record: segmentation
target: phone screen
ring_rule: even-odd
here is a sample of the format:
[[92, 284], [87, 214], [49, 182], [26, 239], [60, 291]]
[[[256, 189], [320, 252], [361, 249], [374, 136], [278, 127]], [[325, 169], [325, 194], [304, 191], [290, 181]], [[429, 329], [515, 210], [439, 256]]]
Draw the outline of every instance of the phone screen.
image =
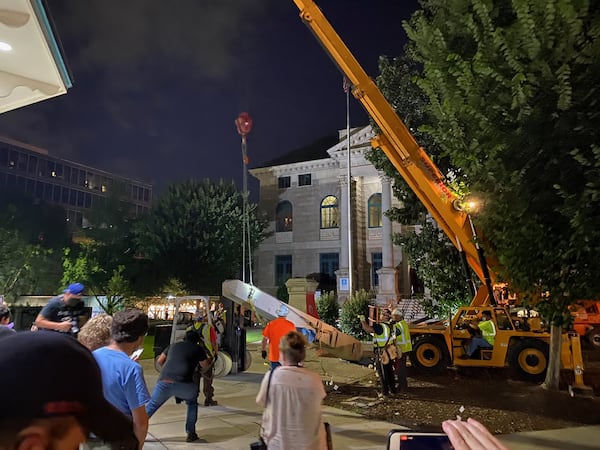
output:
[[452, 450], [453, 448], [447, 435], [443, 433], [426, 433], [412, 432], [405, 430], [392, 430], [388, 436], [388, 450]]

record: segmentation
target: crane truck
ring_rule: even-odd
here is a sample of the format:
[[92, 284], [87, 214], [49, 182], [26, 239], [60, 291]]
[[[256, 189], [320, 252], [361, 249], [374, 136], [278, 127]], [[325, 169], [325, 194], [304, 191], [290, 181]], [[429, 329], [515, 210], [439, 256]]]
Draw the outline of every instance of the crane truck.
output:
[[[511, 367], [523, 378], [536, 381], [543, 379], [548, 365], [550, 334], [539, 329], [525, 329], [516, 323], [505, 306], [497, 304], [494, 293], [495, 274], [491, 269], [497, 262], [485, 257], [474, 225], [469, 214], [461, 207], [460, 200], [446, 185], [443, 175], [425, 151], [418, 143], [373, 81], [366, 73], [313, 0], [294, 0], [301, 18], [351, 84], [354, 97], [360, 102], [380, 129], [380, 134], [371, 141], [373, 148], [382, 150], [460, 253], [481, 281], [481, 286], [477, 289], [469, 306], [460, 308], [451, 320], [412, 326], [410, 331], [413, 341], [412, 364], [423, 371], [432, 372], [440, 371], [449, 365], [492, 368]], [[478, 359], [465, 359], [466, 346], [471, 337], [468, 324], [485, 310], [489, 311], [497, 331], [493, 349], [479, 351]], [[561, 363], [563, 368], [575, 370], [576, 384], [582, 384], [583, 365], [578, 334], [564, 334], [562, 338]]]

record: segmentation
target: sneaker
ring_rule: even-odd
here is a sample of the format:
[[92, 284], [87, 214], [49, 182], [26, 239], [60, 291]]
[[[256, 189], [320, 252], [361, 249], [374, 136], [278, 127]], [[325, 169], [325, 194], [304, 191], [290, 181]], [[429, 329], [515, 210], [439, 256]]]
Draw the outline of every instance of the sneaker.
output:
[[460, 355], [459, 358], [460, 359], [470, 359], [470, 356], [466, 354], [462, 354], [464, 355]]
[[205, 406], [214, 406], [218, 405], [218, 402], [214, 400], [205, 400], [204, 405]]
[[194, 442], [200, 439], [196, 432], [192, 432], [194, 433], [188, 433], [186, 438], [186, 442]]

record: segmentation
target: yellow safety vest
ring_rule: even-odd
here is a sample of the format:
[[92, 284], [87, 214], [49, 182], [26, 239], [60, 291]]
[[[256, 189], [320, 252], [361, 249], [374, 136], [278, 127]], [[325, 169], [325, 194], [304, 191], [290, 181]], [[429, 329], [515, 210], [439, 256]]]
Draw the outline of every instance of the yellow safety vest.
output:
[[186, 331], [194, 330], [196, 331], [200, 330], [199, 333], [204, 345], [204, 346], [209, 354], [206, 356], [212, 357], [214, 354], [214, 350], [212, 342], [210, 338], [210, 325], [198, 322], [194, 322], [194, 324], [186, 329]]
[[496, 333], [495, 326], [492, 320], [487, 320], [479, 322], [478, 326], [482, 332], [482, 336], [490, 345], [494, 346], [495, 335]]
[[402, 353], [406, 353], [412, 351], [412, 345], [410, 333], [408, 324], [403, 320], [394, 324], [394, 331], [396, 338], [396, 345], [401, 349]]
[[389, 325], [386, 323], [380, 323], [384, 331], [380, 334], [374, 334], [373, 339], [374, 346], [379, 348], [383, 348], [391, 342], [393, 342], [390, 336], [391, 334]]

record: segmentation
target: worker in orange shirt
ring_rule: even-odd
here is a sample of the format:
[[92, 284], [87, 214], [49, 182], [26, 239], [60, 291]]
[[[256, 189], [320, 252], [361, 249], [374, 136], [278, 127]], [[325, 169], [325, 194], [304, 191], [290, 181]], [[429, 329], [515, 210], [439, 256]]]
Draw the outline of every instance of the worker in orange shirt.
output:
[[261, 354], [263, 359], [267, 359], [267, 352], [266, 347], [269, 346], [268, 356], [271, 368], [272, 370], [281, 365], [280, 360], [279, 348], [281, 339], [291, 331], [296, 331], [296, 327], [294, 323], [286, 319], [289, 312], [289, 307], [285, 304], [282, 303], [276, 311], [278, 317], [267, 324], [267, 325], [263, 331], [262, 348]]

